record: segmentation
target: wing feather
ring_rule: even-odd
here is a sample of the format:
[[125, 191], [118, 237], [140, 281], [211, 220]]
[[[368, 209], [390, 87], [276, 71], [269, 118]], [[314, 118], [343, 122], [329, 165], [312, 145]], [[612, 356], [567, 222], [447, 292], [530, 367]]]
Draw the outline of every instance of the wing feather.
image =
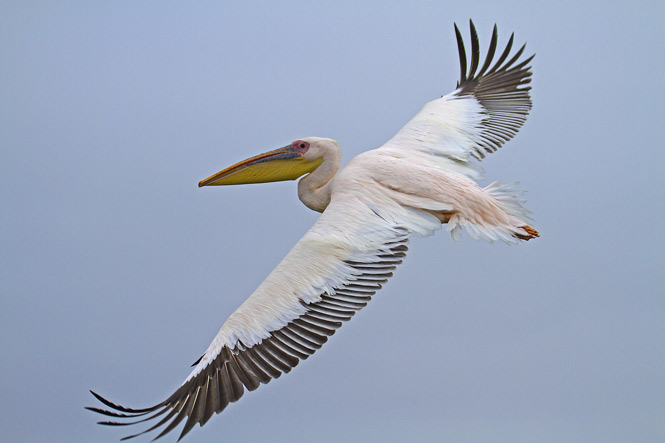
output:
[[475, 27], [470, 20], [471, 47], [470, 64], [467, 71], [467, 56], [460, 30], [455, 26], [460, 62], [460, 78], [455, 91], [429, 103], [389, 141], [380, 149], [398, 156], [406, 154], [426, 159], [438, 165], [473, 178], [478, 178], [483, 169], [469, 162], [471, 156], [481, 161], [488, 153], [494, 152], [515, 135], [524, 123], [532, 106], [529, 92], [532, 72], [529, 65], [534, 55], [518, 63], [525, 49], [524, 44], [508, 61], [514, 41], [514, 33], [510, 38], [503, 52], [492, 67], [492, 62], [497, 48], [498, 34], [495, 24], [486, 57], [477, 75], [477, 69], [480, 63], [480, 47]]
[[[197, 424], [204, 425], [211, 417], [242, 397], [245, 389], [252, 390], [290, 371], [324, 344], [345, 322], [366, 305], [387, 280], [406, 255], [409, 229], [388, 222], [365, 206], [362, 215], [352, 216], [359, 206], [347, 207], [348, 203], [331, 203], [330, 207], [259, 288], [227, 321], [183, 385], [165, 401], [149, 408], [133, 409], [115, 404], [93, 392], [95, 397], [111, 410], [88, 408], [94, 412], [113, 417], [120, 421], [103, 423], [117, 426], [145, 422], [169, 412], [157, 423], [139, 434], [129, 435], [127, 439], [164, 427], [156, 438], [162, 437], [185, 421], [179, 439], [185, 436]], [[265, 319], [260, 323], [241, 324], [249, 310], [261, 305], [264, 309], [272, 301], [273, 317], [287, 316], [287, 320]], [[327, 275], [308, 275], [310, 269], [327, 271]], [[340, 213], [354, 222], [340, 225]], [[324, 254], [313, 254], [312, 250], [326, 250]], [[279, 276], [279, 282], [286, 281], [291, 285], [279, 284], [275, 276]], [[318, 296], [310, 296], [313, 291], [318, 291]]]

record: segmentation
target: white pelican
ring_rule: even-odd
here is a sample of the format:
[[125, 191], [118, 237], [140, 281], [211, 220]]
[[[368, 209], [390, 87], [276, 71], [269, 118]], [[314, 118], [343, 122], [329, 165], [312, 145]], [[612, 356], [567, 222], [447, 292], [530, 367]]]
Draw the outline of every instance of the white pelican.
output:
[[243, 395], [245, 389], [252, 390], [287, 372], [316, 351], [379, 290], [405, 256], [410, 235], [428, 236], [445, 224], [455, 240], [465, 226], [472, 237], [511, 242], [538, 237], [538, 232], [527, 224], [518, 191], [496, 182], [482, 189], [475, 182], [482, 169], [471, 162], [497, 150], [518, 132], [531, 108], [530, 89], [532, 56], [518, 63], [525, 46], [509, 59], [514, 33], [497, 62], [491, 65], [497, 46], [497, 29], [495, 25], [486, 59], [479, 71], [480, 53], [476, 30], [470, 21], [471, 53], [469, 70], [462, 37], [455, 24], [461, 67], [461, 78], [453, 92], [429, 103], [385, 145], [357, 156], [339, 172], [341, 153], [338, 143], [332, 139], [309, 137], [296, 140], [286, 146], [248, 159], [227, 168], [200, 182], [198, 186], [227, 185], [301, 179], [298, 183], [298, 197], [308, 207], [323, 215], [243, 304], [231, 314], [183, 384], [166, 400], [150, 408], [132, 409], [115, 404], [91, 391], [98, 400], [115, 411], [89, 407], [91, 411], [132, 422], [99, 422], [108, 425], [125, 425], [160, 419], [145, 431], [124, 438], [131, 438], [167, 425], [156, 438], [164, 436], [186, 418], [180, 439], [197, 424], [201, 425]]

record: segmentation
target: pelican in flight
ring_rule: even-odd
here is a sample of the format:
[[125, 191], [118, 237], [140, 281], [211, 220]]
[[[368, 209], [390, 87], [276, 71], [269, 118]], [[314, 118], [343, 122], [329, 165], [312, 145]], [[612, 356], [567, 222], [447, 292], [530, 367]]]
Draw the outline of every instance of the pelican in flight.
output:
[[180, 439], [198, 423], [201, 427], [214, 415], [241, 398], [246, 388], [249, 392], [287, 372], [314, 353], [378, 291], [405, 257], [410, 235], [429, 236], [446, 224], [454, 239], [458, 239], [464, 227], [473, 238], [512, 243], [540, 236], [530, 225], [518, 191], [497, 181], [484, 188], [475, 183], [483, 170], [472, 160], [481, 160], [514, 136], [524, 123], [532, 105], [529, 94], [531, 77], [530, 57], [520, 61], [525, 45], [510, 57], [514, 33], [496, 62], [497, 36], [496, 25], [482, 67], [477, 32], [470, 21], [471, 52], [469, 68], [462, 36], [455, 24], [460, 63], [460, 79], [454, 92], [427, 103], [396, 135], [379, 148], [358, 155], [340, 171], [341, 153], [338, 142], [327, 138], [307, 137], [298, 139], [284, 147], [244, 160], [201, 181], [199, 187], [298, 180], [298, 197], [308, 208], [322, 213], [318, 220], [243, 304], [230, 315], [182, 385], [165, 400], [149, 408], [133, 409], [116, 404], [91, 391], [106, 408], [87, 408], [116, 420], [99, 422], [106, 425], [124, 425], [155, 421], [154, 425], [124, 440], [164, 427], [156, 438], [164, 436], [185, 420]]

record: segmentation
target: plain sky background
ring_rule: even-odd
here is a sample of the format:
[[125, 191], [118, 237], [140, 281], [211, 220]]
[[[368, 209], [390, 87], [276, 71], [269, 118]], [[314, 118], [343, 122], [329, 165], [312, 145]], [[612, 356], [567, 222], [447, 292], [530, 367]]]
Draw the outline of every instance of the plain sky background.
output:
[[99, 417], [82, 408], [96, 404], [88, 388], [131, 408], [157, 404], [179, 386], [229, 314], [251, 293], [319, 216], [298, 202], [295, 182], [227, 188], [197, 188], [198, 181], [239, 160], [310, 135], [338, 139], [344, 151], [344, 162], [385, 142], [427, 102], [453, 90], [459, 74], [453, 22], [457, 22], [468, 40], [468, 19], [473, 17], [485, 52], [495, 21], [503, 45], [512, 31], [534, 53], [533, 112], [517, 137], [483, 162], [488, 180], [520, 181], [542, 238], [513, 247], [465, 239], [455, 244], [447, 233], [412, 241], [408, 259], [382, 291], [318, 353], [285, 376], [250, 393], [186, 437], [188, 442], [406, 442], [665, 442], [665, 195], [665, 2], [659, 1], [345, 2], [68, 2], [0, 1], [0, 440], [4, 442], [111, 442], [140, 428], [109, 429], [94, 424]]

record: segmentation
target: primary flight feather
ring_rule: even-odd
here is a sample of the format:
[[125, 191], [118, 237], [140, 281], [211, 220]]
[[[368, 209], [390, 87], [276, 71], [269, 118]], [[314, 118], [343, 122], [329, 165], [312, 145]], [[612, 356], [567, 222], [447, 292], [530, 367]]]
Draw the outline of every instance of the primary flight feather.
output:
[[496, 61], [497, 29], [495, 25], [487, 55], [481, 67], [478, 37], [474, 25], [470, 21], [471, 53], [469, 69], [462, 36], [455, 25], [460, 61], [460, 79], [454, 92], [426, 104], [397, 134], [380, 148], [360, 154], [338, 173], [342, 155], [338, 143], [331, 139], [311, 137], [299, 139], [284, 147], [248, 159], [223, 170], [200, 182], [199, 186], [226, 185], [301, 179], [298, 183], [298, 196], [307, 207], [322, 213], [319, 219], [244, 303], [231, 314], [183, 384], [166, 400], [150, 408], [133, 409], [114, 404], [93, 391], [93, 395], [110, 410], [90, 407], [92, 411], [124, 421], [101, 421], [108, 426], [155, 422], [146, 429], [125, 439], [160, 429], [158, 439], [185, 421], [179, 438], [184, 437], [198, 422], [201, 426], [244, 393], [286, 373], [317, 350], [380, 289], [405, 257], [410, 235], [428, 236], [445, 224], [455, 240], [465, 227], [472, 237], [513, 242], [538, 237], [538, 232], [528, 225], [518, 191], [496, 182], [482, 189], [476, 183], [482, 169], [474, 162], [497, 150], [520, 130], [532, 106], [529, 94], [531, 77], [530, 64], [533, 56], [521, 61], [524, 45], [511, 57], [513, 35]]

